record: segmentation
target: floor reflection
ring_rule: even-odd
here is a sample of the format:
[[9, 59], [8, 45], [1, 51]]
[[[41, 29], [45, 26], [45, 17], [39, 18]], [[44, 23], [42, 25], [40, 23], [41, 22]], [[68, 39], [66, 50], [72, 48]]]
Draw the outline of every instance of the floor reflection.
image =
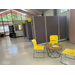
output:
[[9, 47], [8, 50], [10, 54], [15, 54], [19, 51], [17, 51], [17, 47]]

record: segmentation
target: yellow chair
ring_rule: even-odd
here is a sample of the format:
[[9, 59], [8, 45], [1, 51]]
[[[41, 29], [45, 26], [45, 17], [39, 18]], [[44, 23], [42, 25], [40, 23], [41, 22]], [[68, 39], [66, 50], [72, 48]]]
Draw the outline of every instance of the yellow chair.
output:
[[58, 43], [58, 35], [50, 35], [50, 43]]
[[69, 55], [74, 56], [74, 60], [75, 60], [75, 50], [66, 48], [61, 54], [61, 60], [60, 61], [61, 63], [66, 65], [66, 64], [62, 62], [62, 54], [66, 54], [65, 55], [66, 58], [73, 59], [73, 58], [70, 58], [66, 56], [67, 55]]
[[[45, 49], [43, 48], [46, 48], [42, 45], [43, 46], [37, 45], [37, 43], [35, 39], [32, 40], [34, 48], [33, 57], [36, 58], [44, 58], [45, 57], [45, 51], [44, 51]], [[44, 57], [34, 57], [35, 51], [37, 52], [36, 53], [43, 53], [43, 55]], [[42, 52], [38, 52], [36, 51], [40, 51], [40, 50], [44, 52]]]

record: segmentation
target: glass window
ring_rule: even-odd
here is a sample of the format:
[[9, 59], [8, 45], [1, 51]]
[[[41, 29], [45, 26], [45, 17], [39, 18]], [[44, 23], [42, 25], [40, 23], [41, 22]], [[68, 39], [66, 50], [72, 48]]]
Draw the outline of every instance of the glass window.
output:
[[18, 20], [21, 20], [21, 16], [17, 15]]
[[70, 10], [71, 9], [60, 9], [60, 13], [62, 13]]
[[12, 19], [14, 20], [18, 20], [17, 15], [16, 14], [12, 14]]
[[2, 17], [3, 21], [8, 21], [7, 18], [7, 16], [5, 15], [3, 16]]
[[15, 30], [23, 30], [22, 26], [20, 25], [15, 25]]
[[4, 25], [5, 32], [9, 32], [9, 26], [8, 25]]
[[22, 20], [26, 20], [25, 17], [22, 17]]
[[0, 21], [2, 21], [2, 17], [0, 17]]
[[8, 21], [12, 21], [12, 17], [11, 13], [6, 15], [8, 16], [7, 17]]
[[60, 12], [61, 13], [68, 11], [68, 9], [61, 9]]
[[69, 8], [68, 10], [70, 10]]
[[4, 32], [3, 25], [1, 25], [0, 28], [0, 32]]

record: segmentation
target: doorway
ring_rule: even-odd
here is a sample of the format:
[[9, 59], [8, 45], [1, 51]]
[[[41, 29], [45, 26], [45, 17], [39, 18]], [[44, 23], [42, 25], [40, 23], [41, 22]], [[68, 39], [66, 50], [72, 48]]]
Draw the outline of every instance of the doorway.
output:
[[9, 25], [0, 25], [0, 36], [9, 36]]
[[9, 34], [9, 25], [4, 25], [4, 30], [6, 31], [4, 31], [6, 36], [10, 35]]

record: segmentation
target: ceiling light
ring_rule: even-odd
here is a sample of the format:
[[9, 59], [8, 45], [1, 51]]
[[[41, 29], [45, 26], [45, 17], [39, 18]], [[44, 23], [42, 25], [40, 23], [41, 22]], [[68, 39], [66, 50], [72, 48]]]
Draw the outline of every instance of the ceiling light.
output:
[[27, 9], [23, 9], [21, 10], [27, 11]]

